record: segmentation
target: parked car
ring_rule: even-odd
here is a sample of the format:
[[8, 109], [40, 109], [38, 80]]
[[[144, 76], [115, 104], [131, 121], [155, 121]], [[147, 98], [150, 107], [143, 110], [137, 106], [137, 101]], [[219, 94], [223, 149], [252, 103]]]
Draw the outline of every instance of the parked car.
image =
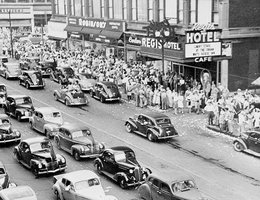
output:
[[106, 102], [107, 101], [117, 101], [121, 100], [121, 95], [118, 88], [116, 84], [111, 82], [98, 82], [94, 85], [95, 86], [91, 88], [90, 93], [91, 97], [99, 99], [102, 103]]
[[40, 58], [41, 57], [26, 57], [22, 59], [21, 58], [20, 64], [20, 68], [23, 70], [32, 70], [38, 67], [36, 66], [39, 66]]
[[61, 199], [62, 200], [66, 199], [71, 200], [79, 200], [77, 199], [84, 200], [117, 200], [117, 198], [113, 196], [109, 195], [106, 195], [103, 188], [101, 184], [100, 178], [93, 172], [89, 170], [78, 170], [80, 171], [75, 171], [68, 173], [60, 175], [54, 176], [54, 182], [55, 182], [52, 188], [57, 199]]
[[19, 145], [14, 148], [14, 155], [18, 162], [30, 169], [35, 176], [36, 177], [40, 176], [38, 175], [60, 172], [64, 172], [67, 167], [66, 163], [66, 159], [62, 156], [58, 154], [55, 154], [51, 141], [48, 138], [44, 137], [36, 137], [32, 138], [29, 138], [22, 141], [21, 141]]
[[61, 84], [62, 85], [68, 84], [69, 83], [69, 79], [70, 79], [74, 78], [75, 74], [72, 68], [71, 67], [67, 67], [63, 66], [65, 67], [56, 67], [56, 69], [51, 73], [50, 78], [52, 80]]
[[5, 84], [0, 84], [0, 105], [6, 104], [5, 103], [7, 95], [7, 91], [6, 86]]
[[57, 63], [52, 61], [46, 61], [48, 60], [39, 62], [41, 73], [42, 71], [43, 76], [50, 76], [53, 71], [54, 71], [57, 66]]
[[120, 187], [124, 189], [128, 187], [133, 186], [139, 185], [143, 183], [148, 175], [151, 173], [151, 170], [147, 168], [141, 167], [137, 160], [136, 159], [134, 151], [131, 148], [123, 146], [116, 146], [118, 147], [113, 147], [110, 149], [106, 149], [99, 157], [95, 159], [94, 164], [99, 174], [103, 174], [107, 176], [118, 183]]
[[241, 134], [241, 136], [240, 136], [233, 141], [233, 146], [236, 151], [240, 152], [242, 151], [259, 156], [260, 156], [260, 130], [258, 129], [254, 130], [247, 131]]
[[68, 123], [70, 124], [65, 124], [60, 127], [59, 131], [57, 135], [56, 134], [54, 140], [57, 145], [58, 148], [66, 151], [72, 155], [75, 159], [75, 160], [79, 160], [82, 158], [91, 158], [96, 157], [101, 153], [103, 152], [105, 148], [103, 144], [96, 141], [93, 136], [89, 128], [84, 125], [75, 124], [73, 123]]
[[12, 129], [12, 126], [10, 121], [7, 115], [5, 114], [0, 114], [0, 144], [4, 144], [12, 142], [17, 142], [19, 143], [21, 139], [21, 134], [18, 130], [14, 129]]
[[42, 133], [46, 135], [45, 136], [49, 138], [52, 137], [57, 134], [60, 126], [64, 123], [63, 119], [62, 114], [59, 110], [53, 107], [41, 107], [37, 108], [34, 108], [36, 109], [32, 112], [32, 116], [29, 119], [29, 121], [31, 128], [37, 130], [37, 131]]
[[77, 74], [75, 78], [77, 79], [75, 80], [78, 80], [80, 86], [82, 91], [87, 92], [88, 92], [92, 89], [90, 88], [93, 88], [96, 82], [96, 80], [90, 77], [89, 78], [89, 74]]
[[5, 79], [14, 78], [19, 78], [17, 77], [21, 74], [21, 70], [19, 66], [19, 63], [15, 62], [9, 62], [2, 64], [0, 67], [0, 75], [4, 77]]
[[43, 79], [42, 75], [39, 71], [29, 70], [27, 71], [23, 71], [21, 75], [17, 78], [19, 78], [19, 84], [24, 86], [28, 89], [33, 88], [43, 88], [45, 87], [45, 83]]
[[147, 137], [149, 141], [154, 141], [173, 138], [178, 136], [178, 134], [176, 130], [172, 124], [171, 121], [168, 116], [165, 115], [160, 113], [154, 112], [149, 112], [151, 113], [143, 114], [139, 114], [129, 118], [125, 123], [126, 131], [130, 133], [131, 132], [133, 132], [142, 136]]
[[62, 86], [60, 90], [54, 90], [54, 99], [63, 103], [67, 106], [78, 105], [86, 105], [89, 103], [88, 98], [84, 93], [82, 90], [78, 89], [73, 89], [71, 90], [63, 86]]
[[146, 179], [145, 183], [140, 186], [138, 190], [139, 196], [140, 194], [141, 199], [150, 200], [174, 200], [203, 200], [205, 199], [202, 195], [200, 191], [198, 189], [192, 177], [188, 176], [182, 172], [178, 171], [172, 171], [172, 173], [168, 171], [167, 173], [161, 173], [157, 175], [153, 174], [150, 174], [148, 178]]
[[37, 200], [37, 198], [36, 194], [31, 187], [27, 186], [18, 186], [16, 187], [8, 188], [0, 191], [0, 199], [3, 200]]
[[31, 113], [34, 109], [32, 101], [30, 97], [26, 95], [8, 95], [7, 98], [6, 102], [4, 105], [4, 110], [5, 114], [12, 115], [10, 116], [16, 117], [17, 120], [20, 121], [23, 119], [29, 119], [29, 118], [31, 115]]

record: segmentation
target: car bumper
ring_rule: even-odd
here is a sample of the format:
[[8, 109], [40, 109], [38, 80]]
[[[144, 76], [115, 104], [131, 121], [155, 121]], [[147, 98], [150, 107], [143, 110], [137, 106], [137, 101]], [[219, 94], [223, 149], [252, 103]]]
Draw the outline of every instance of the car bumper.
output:
[[56, 173], [61, 171], [65, 171], [63, 170], [67, 169], [67, 166], [61, 167], [60, 165], [59, 168], [51, 170], [46, 169], [48, 170], [42, 170], [41, 172], [41, 170], [37, 173], [41, 175], [42, 174]]
[[0, 140], [0, 144], [6, 143], [17, 142], [21, 140], [21, 138], [14, 138], [12, 139]]
[[145, 183], [145, 179], [144, 181], [134, 182], [126, 183], [127, 187], [136, 186], [140, 185], [144, 183]]
[[122, 99], [119, 97], [117, 98], [107, 98], [104, 100], [109, 101], [118, 101]]
[[[81, 153], [80, 158], [95, 158], [99, 156], [101, 154], [97, 153], [93, 153], [95, 154], [86, 154], [82, 155]], [[101, 153], [101, 152], [100, 151], [100, 153]]]
[[41, 88], [45, 87], [45, 85], [30, 85], [31, 88]]

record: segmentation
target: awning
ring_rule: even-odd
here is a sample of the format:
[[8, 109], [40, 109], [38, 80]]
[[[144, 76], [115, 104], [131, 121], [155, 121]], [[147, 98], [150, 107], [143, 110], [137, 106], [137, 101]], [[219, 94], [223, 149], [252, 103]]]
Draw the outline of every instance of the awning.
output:
[[80, 32], [82, 28], [81, 26], [77, 26], [67, 25], [64, 30], [68, 32]]
[[101, 31], [100, 29], [93, 29], [85, 27], [83, 27], [81, 31], [81, 33], [88, 34], [90, 34], [99, 35]]
[[119, 39], [123, 33], [122, 32], [110, 31], [106, 30], [102, 30], [102, 32], [98, 35], [104, 36], [108, 38], [117, 39]]
[[260, 86], [260, 77], [259, 77], [250, 84], [253, 85]]

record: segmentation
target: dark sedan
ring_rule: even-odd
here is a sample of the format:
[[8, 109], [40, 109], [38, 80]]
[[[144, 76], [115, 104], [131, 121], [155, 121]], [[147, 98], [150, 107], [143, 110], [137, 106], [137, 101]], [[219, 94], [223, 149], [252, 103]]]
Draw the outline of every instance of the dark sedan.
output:
[[125, 123], [125, 126], [128, 133], [133, 132], [148, 138], [148, 140], [152, 141], [156, 141], [158, 140], [174, 138], [174, 137], [178, 136], [178, 134], [176, 130], [172, 124], [171, 121], [168, 116], [165, 115], [160, 113], [152, 112], [150, 112], [152, 113], [135, 115], [134, 117], [130, 117]]
[[99, 99], [102, 103], [106, 102], [107, 101], [118, 101], [121, 99], [121, 95], [119, 91], [118, 87], [115, 83], [111, 82], [107, 82], [103, 81], [105, 82], [98, 82], [93, 86], [95, 87], [91, 88], [90, 93], [91, 97]]
[[45, 87], [45, 83], [42, 76], [41, 72], [32, 70], [28, 70], [30, 71], [24, 71], [21, 73], [23, 74], [18, 77], [19, 79], [19, 84], [24, 86], [28, 89], [33, 88], [43, 88]]

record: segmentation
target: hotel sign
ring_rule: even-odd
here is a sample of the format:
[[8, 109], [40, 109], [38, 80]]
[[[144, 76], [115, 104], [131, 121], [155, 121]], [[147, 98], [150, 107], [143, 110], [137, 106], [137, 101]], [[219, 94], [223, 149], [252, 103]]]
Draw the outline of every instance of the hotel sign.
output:
[[196, 23], [192, 28], [192, 29], [186, 31], [185, 52], [185, 58], [193, 58], [206, 57], [221, 56], [222, 54], [221, 48], [222, 44], [219, 38], [220, 38], [221, 30], [219, 29], [215, 29], [214, 25], [210, 23], [205, 25]]
[[[141, 41], [141, 46], [150, 48], [161, 49], [162, 47], [162, 46], [158, 39], [155, 38], [143, 37]], [[181, 45], [180, 43], [172, 42], [167, 42], [164, 44], [164, 48], [167, 49], [176, 50], [180, 51], [181, 49]]]

